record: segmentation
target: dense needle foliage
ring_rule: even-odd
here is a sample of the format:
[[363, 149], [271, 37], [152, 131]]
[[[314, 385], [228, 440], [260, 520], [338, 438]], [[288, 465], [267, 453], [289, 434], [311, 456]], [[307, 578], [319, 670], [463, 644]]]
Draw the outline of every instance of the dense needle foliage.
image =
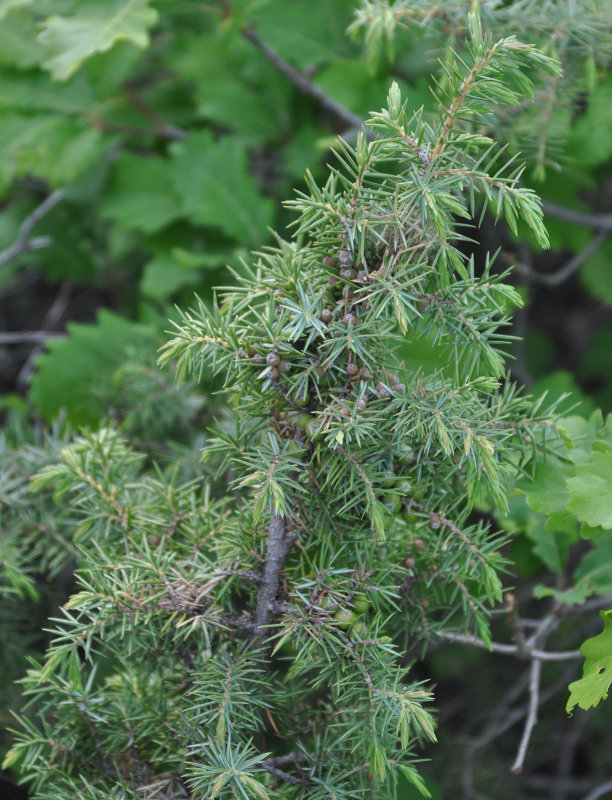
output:
[[[309, 180], [308, 191], [288, 204], [297, 214], [293, 239], [265, 249], [215, 304], [183, 313], [161, 357], [183, 376], [222, 375], [229, 411], [221, 415], [203, 453], [217, 471], [213, 486], [144, 470], [143, 458], [110, 426], [63, 447], [60, 460], [40, 470], [32, 485], [41, 492], [52, 488], [59, 507], [69, 507], [71, 542], [79, 554], [78, 589], [64, 606], [45, 660], [33, 665], [23, 683], [32, 705], [5, 763], [18, 766], [39, 800], [134, 798], [396, 798], [401, 781], [428, 794], [415, 765], [420, 744], [436, 739], [430, 689], [412, 677], [404, 654], [409, 643], [434, 641], [443, 632], [464, 632], [488, 641], [487, 608], [502, 598], [504, 534], [491, 527], [489, 512], [508, 512], [507, 491], [542, 449], [552, 430], [546, 415], [518, 393], [504, 374], [505, 323], [521, 298], [489, 261], [482, 271], [464, 253], [473, 221], [489, 209], [514, 229], [520, 217], [543, 246], [547, 241], [538, 197], [520, 182], [521, 171], [482, 130], [487, 109], [530, 99], [532, 70], [558, 71], [556, 62], [512, 36], [493, 42], [483, 35], [477, 15], [471, 14], [469, 52], [446, 67], [446, 83], [438, 89], [439, 122], [433, 125], [420, 113], [407, 117], [397, 85], [391, 87], [386, 110], [373, 114], [353, 147], [343, 142], [325, 185]], [[430, 335], [447, 348], [447, 366], [432, 375], [403, 366], [402, 343]]]

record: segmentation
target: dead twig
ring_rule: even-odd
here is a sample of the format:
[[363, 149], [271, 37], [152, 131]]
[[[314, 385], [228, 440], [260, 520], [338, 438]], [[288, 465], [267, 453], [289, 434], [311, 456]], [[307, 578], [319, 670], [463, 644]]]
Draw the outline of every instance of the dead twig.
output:
[[585, 796], [584, 800], [596, 800], [605, 794], [612, 791], [612, 780], [609, 780], [593, 789], [587, 796]]
[[[359, 130], [363, 129], [368, 138], [374, 138], [374, 132], [365, 125], [363, 118], [351, 111], [319, 88], [311, 81], [309, 76], [298, 70], [259, 37], [255, 31], [254, 26], [250, 25], [241, 31], [241, 35], [250, 42], [286, 77], [304, 94], [311, 96], [329, 111], [352, 128]], [[233, 15], [234, 11], [231, 0], [221, 0], [221, 4], [227, 17]]]
[[49, 339], [56, 338], [61, 338], [63, 334], [54, 334], [44, 330], [34, 331], [4, 332], [0, 333], [0, 345], [9, 345], [27, 343], [36, 343], [43, 342]]
[[591, 214], [560, 206], [545, 200], [542, 203], [542, 208], [545, 214], [568, 222], [592, 228], [596, 230], [602, 230], [612, 231], [612, 214]]
[[[51, 331], [57, 324], [64, 313], [68, 303], [72, 290], [72, 286], [68, 281], [64, 281], [61, 285], [57, 294], [53, 302], [49, 308], [42, 323], [43, 331]], [[45, 338], [38, 342], [31, 350], [17, 377], [17, 387], [22, 388], [26, 388], [34, 371], [34, 360], [38, 354], [43, 350]]]
[[539, 696], [541, 673], [542, 661], [538, 658], [534, 658], [531, 664], [529, 684], [529, 701], [527, 717], [521, 740], [515, 761], [511, 768], [512, 773], [519, 774], [522, 770], [524, 761], [531, 736], [534, 728], [537, 722], [537, 714], [539, 706]]
[[476, 637], [444, 631], [440, 631], [435, 634], [440, 638], [453, 642], [470, 645], [495, 652], [509, 655], [513, 655], [522, 659], [537, 659], [541, 661], [561, 661], [574, 659], [578, 659], [582, 657], [578, 650], [553, 652], [538, 649], [530, 644], [531, 640], [526, 641], [524, 647], [522, 648], [515, 644], [506, 644], [493, 642], [490, 646], [484, 641]]
[[611, 228], [601, 228], [598, 232], [581, 251], [568, 260], [566, 264], [554, 272], [550, 273], [541, 273], [536, 271], [524, 264], [518, 265], [518, 271], [534, 282], [550, 286], [556, 286], [564, 282], [576, 272], [580, 267], [605, 241], [612, 232]]
[[4, 265], [13, 259], [26, 252], [41, 249], [49, 246], [53, 242], [50, 236], [29, 237], [36, 224], [58, 204], [64, 198], [64, 189], [57, 189], [51, 194], [26, 217], [21, 225], [15, 242], [7, 248], [0, 252], [0, 266]]

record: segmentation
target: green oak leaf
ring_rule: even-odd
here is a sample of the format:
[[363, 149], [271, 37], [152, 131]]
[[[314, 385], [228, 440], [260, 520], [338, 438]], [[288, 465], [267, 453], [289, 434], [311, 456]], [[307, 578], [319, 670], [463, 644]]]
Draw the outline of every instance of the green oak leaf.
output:
[[179, 197], [174, 191], [171, 179], [172, 166], [168, 160], [156, 156], [145, 157], [123, 152], [112, 168], [109, 185], [101, 204], [102, 215], [113, 220], [124, 231], [136, 230], [146, 233], [152, 233], [160, 230], [181, 216]]
[[172, 145], [172, 170], [171, 177], [175, 193], [179, 200], [178, 208], [195, 224], [219, 228], [224, 234], [245, 245], [258, 246], [266, 237], [266, 227], [272, 223], [272, 203], [260, 194], [254, 179], [248, 171], [247, 152], [242, 142], [236, 137], [226, 136], [215, 142], [211, 133], [191, 133], [186, 140]]
[[140, 284], [140, 289], [145, 296], [158, 300], [162, 300], [170, 297], [176, 292], [186, 286], [196, 284], [201, 278], [201, 269], [213, 269], [223, 267], [227, 260], [227, 251], [217, 252], [193, 253], [178, 247], [168, 252], [159, 254], [146, 264]]
[[[39, 28], [32, 13], [26, 7], [18, 7], [9, 14], [7, 6], [0, 3], [0, 64], [15, 69], [28, 69], [39, 64], [44, 54], [44, 50], [37, 40]], [[17, 75], [13, 71], [12, 76]], [[29, 78], [33, 77], [31, 72]]]
[[612, 593], [612, 571], [610, 567], [612, 560], [612, 533], [607, 538], [598, 541], [597, 545], [584, 556], [574, 573], [573, 578], [574, 585], [565, 591], [557, 590], [549, 587], [537, 586], [534, 590], [534, 595], [539, 598], [547, 596], [552, 596], [560, 602], [566, 604], [582, 604], [590, 595], [595, 594], [603, 596]]
[[96, 53], [109, 51], [118, 41], [129, 41], [138, 47], [145, 48], [149, 43], [148, 29], [158, 21], [158, 12], [149, 7], [149, 0], [82, 0], [70, 17], [52, 16], [45, 20], [38, 40], [46, 49], [46, 59], [42, 64], [56, 80], [66, 80], [78, 70], [82, 63]]
[[0, 20], [3, 20], [4, 18], [12, 9], [30, 4], [32, 0], [0, 0]]
[[106, 310], [100, 310], [96, 324], [68, 323], [69, 336], [48, 341], [47, 352], [36, 358], [37, 370], [31, 384], [31, 397], [38, 413], [46, 420], [52, 421], [62, 408], [65, 412], [68, 422], [74, 426], [96, 426], [108, 414], [108, 408], [105, 399], [112, 376], [123, 363], [157, 346], [157, 334], [152, 327], [132, 322]]
[[51, 186], [60, 186], [80, 178], [98, 161], [105, 148], [105, 139], [102, 132], [89, 126], [84, 120], [70, 118], [56, 114], [12, 114], [2, 114], [2, 124], [0, 128], [0, 194], [9, 190], [14, 178], [32, 174], [47, 180]]
[[581, 522], [585, 522], [594, 527], [600, 526], [608, 529], [612, 529], [612, 444], [599, 440], [593, 443], [593, 451], [589, 462], [581, 465], [576, 475], [566, 481], [570, 496], [567, 507]]
[[546, 461], [538, 464], [532, 478], [526, 478], [519, 482], [519, 488], [526, 493], [528, 505], [532, 510], [542, 514], [549, 514], [565, 510], [568, 497], [568, 490], [565, 482], [574, 472], [574, 466], [554, 456], [550, 456]]
[[585, 658], [582, 678], [569, 685], [570, 695], [565, 709], [569, 712], [577, 705], [584, 710], [597, 706], [600, 700], [607, 698], [609, 688], [612, 681], [612, 610], [601, 611], [601, 616], [604, 621], [604, 629], [600, 634], [585, 641], [579, 650]]

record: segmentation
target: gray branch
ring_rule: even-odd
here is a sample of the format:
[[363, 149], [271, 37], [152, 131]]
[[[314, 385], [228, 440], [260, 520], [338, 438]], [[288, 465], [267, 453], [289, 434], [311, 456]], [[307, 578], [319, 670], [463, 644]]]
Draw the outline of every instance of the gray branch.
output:
[[272, 512], [268, 532], [264, 569], [257, 597], [254, 624], [257, 642], [262, 645], [265, 640], [268, 632], [266, 628], [274, 615], [276, 598], [280, 584], [281, 576], [287, 555], [296, 538], [295, 536], [287, 533], [287, 520], [276, 512]]
[[539, 706], [539, 697], [541, 673], [542, 661], [538, 658], [534, 658], [531, 664], [529, 684], [529, 701], [527, 717], [521, 740], [515, 761], [511, 769], [512, 773], [519, 774], [522, 770], [525, 757], [533, 729], [537, 722], [537, 714]]
[[56, 338], [61, 338], [64, 334], [54, 334], [44, 330], [38, 331], [30, 331], [4, 332], [0, 333], [0, 345], [9, 345], [27, 343], [37, 343], [44, 342], [49, 339]]
[[541, 661], [562, 661], [582, 658], [581, 654], [578, 650], [553, 652], [541, 650], [533, 647], [527, 641], [522, 649], [515, 644], [505, 644], [492, 642], [490, 646], [484, 641], [475, 637], [443, 631], [437, 633], [438, 636], [449, 641], [463, 644], [467, 644], [494, 652], [516, 656], [522, 659], [537, 659]]
[[4, 250], [0, 252], [0, 266], [2, 266], [25, 252], [41, 249], [49, 246], [52, 242], [51, 237], [44, 236], [30, 238], [30, 234], [37, 223], [53, 208], [64, 198], [64, 192], [62, 189], [57, 189], [50, 195], [26, 217], [20, 227], [17, 238], [13, 244]]
[[605, 794], [612, 791], [612, 780], [610, 780], [602, 784], [601, 784], [591, 791], [583, 800], [596, 800], [601, 797]]
[[242, 36], [249, 41], [284, 75], [303, 93], [316, 99], [321, 105], [350, 126], [359, 130], [363, 129], [368, 138], [373, 139], [374, 133], [364, 122], [363, 118], [353, 112], [337, 101], [314, 84], [307, 75], [297, 69], [283, 58], [257, 35], [252, 26], [242, 30]]
[[536, 271], [524, 264], [519, 267], [519, 271], [526, 276], [532, 281], [550, 286], [557, 286], [566, 280], [579, 269], [582, 264], [599, 248], [612, 232], [612, 228], [601, 228], [598, 233], [594, 236], [582, 250], [574, 255], [564, 266], [552, 273], [540, 273]]
[[591, 214], [564, 207], [547, 201], [543, 201], [542, 206], [544, 213], [555, 218], [575, 224], [582, 225], [598, 230], [603, 230], [612, 231], [612, 214]]

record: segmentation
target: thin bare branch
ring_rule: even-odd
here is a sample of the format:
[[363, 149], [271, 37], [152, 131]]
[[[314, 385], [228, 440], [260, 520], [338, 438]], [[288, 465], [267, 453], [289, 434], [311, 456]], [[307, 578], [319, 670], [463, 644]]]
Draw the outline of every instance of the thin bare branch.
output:
[[64, 196], [64, 190], [58, 188], [50, 195], [28, 215], [22, 223], [19, 230], [17, 238], [13, 244], [4, 250], [0, 252], [0, 266], [2, 266], [25, 252], [41, 249], [49, 246], [52, 242], [51, 237], [46, 236], [29, 238], [31, 233], [36, 224], [60, 202]]
[[591, 214], [564, 207], [545, 200], [542, 203], [542, 208], [545, 214], [565, 221], [599, 230], [603, 230], [612, 231], [612, 214]]
[[537, 715], [539, 704], [539, 696], [541, 673], [542, 661], [538, 658], [534, 658], [531, 664], [529, 686], [529, 698], [528, 713], [519, 747], [515, 761], [511, 769], [512, 773], [519, 774], [522, 770], [525, 757], [533, 729], [537, 722]]
[[609, 780], [593, 789], [587, 796], [585, 796], [584, 800], [596, 800], [601, 797], [605, 794], [612, 791], [612, 780]]
[[249, 41], [285, 76], [303, 93], [312, 97], [319, 102], [322, 106], [348, 125], [359, 130], [363, 129], [368, 138], [373, 139], [374, 133], [364, 122], [362, 118], [337, 101], [314, 84], [307, 75], [295, 68], [259, 37], [252, 26], [242, 30], [242, 36]]
[[162, 137], [172, 141], [183, 141], [187, 136], [187, 132], [163, 119], [152, 107], [148, 105], [136, 91], [134, 85], [126, 81], [122, 87], [131, 104], [147, 119], [153, 124], [154, 128], [152, 132]]
[[518, 267], [519, 272], [535, 282], [550, 286], [556, 286], [562, 283], [574, 274], [580, 267], [605, 241], [612, 232], [612, 229], [602, 228], [588, 243], [582, 250], [574, 255], [564, 266], [552, 273], [541, 273], [534, 270], [523, 264]]
[[0, 345], [9, 345], [27, 343], [36, 343], [43, 342], [49, 339], [57, 338], [61, 338], [63, 334], [55, 334], [44, 330], [38, 331], [30, 331], [4, 332], [0, 333]]
[[[43, 329], [53, 330], [64, 313], [68, 303], [72, 290], [72, 286], [68, 281], [64, 281], [61, 285], [57, 294], [53, 302], [49, 308], [42, 323]], [[28, 384], [31, 377], [34, 371], [34, 359], [42, 350], [44, 346], [44, 339], [33, 347], [21, 369], [17, 378], [17, 385], [21, 388], [25, 388]]]
[[541, 650], [531, 646], [530, 641], [525, 642], [524, 649], [515, 644], [506, 644], [493, 642], [490, 646], [484, 641], [475, 637], [444, 631], [438, 631], [435, 635], [449, 641], [463, 644], [467, 644], [494, 652], [515, 656], [522, 659], [536, 659], [542, 661], [562, 661], [582, 658], [581, 654], [578, 650], [553, 652]]

